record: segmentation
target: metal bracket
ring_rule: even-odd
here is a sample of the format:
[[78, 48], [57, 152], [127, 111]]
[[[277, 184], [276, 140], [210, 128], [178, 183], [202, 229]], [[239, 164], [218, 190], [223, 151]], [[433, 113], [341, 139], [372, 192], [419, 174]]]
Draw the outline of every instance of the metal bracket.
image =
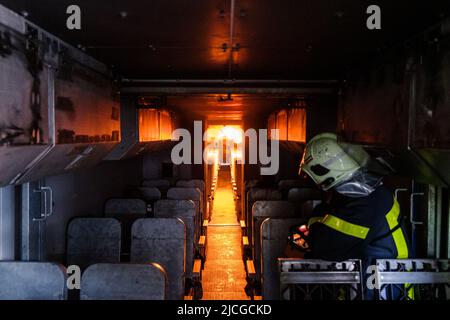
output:
[[398, 199], [398, 194], [401, 192], [406, 192], [410, 189], [402, 188], [397, 188], [399, 189], [395, 189], [394, 193], [395, 199], [399, 200]]
[[416, 225], [423, 225], [423, 222], [419, 221], [415, 221], [413, 216], [414, 210], [414, 198], [418, 196], [424, 196], [424, 193], [412, 193], [410, 196], [410, 221], [411, 225], [415, 226]]
[[90, 156], [90, 154], [94, 151], [95, 147], [93, 146], [89, 146], [70, 163], [63, 169], [67, 171], [69, 170], [76, 169], [81, 162], [82, 161]]
[[35, 222], [40, 222], [44, 221], [48, 218], [53, 215], [53, 192], [51, 188], [49, 187], [40, 187], [42, 188], [33, 190], [33, 192], [42, 194], [44, 199], [44, 212], [41, 212], [40, 218], [33, 218], [34, 223]]
[[5, 31], [4, 32], [0, 31], [0, 56], [2, 57], [6, 57], [12, 54], [12, 45], [11, 38], [9, 33]]

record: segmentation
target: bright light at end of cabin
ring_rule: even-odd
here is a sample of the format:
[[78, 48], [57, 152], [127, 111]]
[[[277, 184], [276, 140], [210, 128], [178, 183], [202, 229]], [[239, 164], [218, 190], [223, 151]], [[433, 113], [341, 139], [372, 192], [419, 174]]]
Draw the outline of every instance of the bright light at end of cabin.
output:
[[242, 142], [242, 138], [243, 134], [242, 130], [240, 127], [228, 126], [224, 126], [220, 131], [218, 135], [219, 140], [220, 139], [225, 139], [233, 141], [233, 142], [238, 144]]

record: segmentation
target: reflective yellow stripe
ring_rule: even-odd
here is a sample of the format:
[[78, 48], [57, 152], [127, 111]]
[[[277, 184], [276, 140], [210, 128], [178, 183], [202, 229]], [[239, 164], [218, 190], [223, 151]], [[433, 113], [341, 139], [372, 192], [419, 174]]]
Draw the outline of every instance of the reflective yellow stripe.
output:
[[[402, 228], [398, 228], [397, 230], [392, 233], [392, 236], [396, 246], [397, 252], [397, 259], [404, 259], [408, 258], [409, 253], [405, 238], [403, 232]], [[391, 230], [397, 227], [398, 223], [398, 218], [400, 214], [400, 207], [398, 202], [394, 197], [394, 202], [393, 206], [386, 216], [387, 221], [390, 229]], [[408, 300], [415, 300], [414, 286], [408, 283], [404, 284], [407, 295]]]
[[414, 287], [412, 284], [407, 283], [406, 285], [405, 283], [405, 289], [407, 292], [407, 296], [409, 300], [415, 300], [415, 296]]
[[308, 228], [313, 224], [318, 222], [322, 222], [320, 221], [324, 218], [322, 217], [313, 217], [309, 219], [308, 224]]
[[[392, 236], [396, 246], [397, 252], [397, 259], [403, 259], [408, 258], [408, 249], [402, 228], [398, 228], [397, 230], [392, 233]], [[400, 208], [398, 203], [396, 199], [394, 199], [394, 204], [390, 211], [387, 213], [386, 217], [390, 230], [394, 229], [398, 224], [398, 219], [400, 212]]]
[[359, 225], [353, 224], [337, 217], [332, 215], [326, 215], [320, 222], [325, 225], [335, 230], [348, 235], [362, 239], [365, 239], [370, 229]]

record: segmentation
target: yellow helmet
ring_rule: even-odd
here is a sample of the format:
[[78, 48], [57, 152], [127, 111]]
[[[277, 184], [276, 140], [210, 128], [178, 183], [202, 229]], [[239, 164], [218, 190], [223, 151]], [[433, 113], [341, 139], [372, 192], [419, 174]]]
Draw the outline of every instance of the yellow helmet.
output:
[[357, 171], [362, 167], [355, 158], [350, 155], [344, 144], [338, 143], [337, 135], [333, 133], [324, 133], [316, 136], [307, 144], [304, 154], [299, 173], [303, 170], [311, 177], [316, 184], [326, 191], [347, 180]]

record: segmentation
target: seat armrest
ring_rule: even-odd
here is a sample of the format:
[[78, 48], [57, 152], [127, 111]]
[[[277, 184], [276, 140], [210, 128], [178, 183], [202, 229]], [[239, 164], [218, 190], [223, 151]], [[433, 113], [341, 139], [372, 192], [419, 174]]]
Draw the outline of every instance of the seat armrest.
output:
[[204, 248], [206, 244], [206, 237], [207, 236], [203, 235], [201, 236], [200, 236], [199, 240], [198, 245], [200, 248]]
[[192, 273], [194, 278], [201, 279], [202, 267], [202, 263], [201, 259], [195, 259], [194, 262]]
[[249, 245], [249, 240], [247, 236], [243, 236], [242, 239], [242, 244], [244, 247], [248, 247]]
[[248, 260], [246, 261], [246, 265], [247, 275], [250, 277], [254, 277], [256, 276], [256, 272], [253, 260]]

